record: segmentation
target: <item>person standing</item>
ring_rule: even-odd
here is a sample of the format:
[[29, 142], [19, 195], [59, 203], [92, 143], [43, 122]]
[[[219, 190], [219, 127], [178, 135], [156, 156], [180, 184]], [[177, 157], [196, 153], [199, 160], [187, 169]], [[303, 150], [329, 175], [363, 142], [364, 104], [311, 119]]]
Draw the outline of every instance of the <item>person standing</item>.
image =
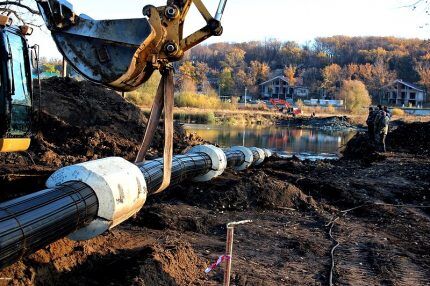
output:
[[392, 117], [392, 115], [387, 106], [384, 106], [383, 109], [386, 113], [389, 118], [391, 119]]
[[378, 105], [376, 111], [373, 112], [375, 113], [374, 120], [374, 141], [377, 147], [380, 141], [380, 132], [379, 132], [381, 128], [380, 124], [383, 117], [383, 109], [381, 105]]
[[375, 121], [376, 113], [372, 107], [369, 108], [369, 113], [366, 123], [368, 127], [368, 134], [369, 140], [373, 143], [374, 143], [375, 137]]
[[377, 151], [384, 152], [386, 152], [386, 138], [388, 134], [390, 118], [389, 117], [385, 111], [382, 111], [382, 112], [378, 119], [377, 118], [378, 122], [376, 125], [377, 127], [376, 131], [377, 139]]

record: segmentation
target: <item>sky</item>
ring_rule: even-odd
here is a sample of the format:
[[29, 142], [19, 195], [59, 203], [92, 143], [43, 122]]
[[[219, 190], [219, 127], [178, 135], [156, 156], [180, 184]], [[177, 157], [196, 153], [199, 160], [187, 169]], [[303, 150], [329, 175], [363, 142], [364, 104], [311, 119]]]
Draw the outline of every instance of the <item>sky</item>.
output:
[[[413, 38], [430, 39], [430, 26], [425, 26], [430, 20], [430, 16], [426, 15], [423, 10], [415, 11], [405, 6], [414, 2], [414, 0], [263, 0], [229, 0], [223, 18], [224, 34], [220, 37], [213, 37], [206, 43], [221, 42], [239, 42], [255, 40], [266, 40], [275, 38], [282, 41], [294, 41], [303, 44], [316, 38], [336, 35], [359, 36], [393, 36], [407, 38]], [[142, 17], [142, 9], [144, 5], [151, 4], [157, 6], [165, 5], [166, 0], [151, 0], [151, 2], [132, 0], [69, 0], [74, 6], [74, 12], [87, 14], [95, 19], [114, 19], [137, 18]], [[48, 31], [36, 30], [30, 41], [41, 45], [41, 56], [52, 58], [60, 58]], [[188, 34], [204, 25], [204, 21], [196, 9], [192, 8], [188, 16], [184, 32]], [[202, 0], [213, 14], [218, 6], [218, 0]]]

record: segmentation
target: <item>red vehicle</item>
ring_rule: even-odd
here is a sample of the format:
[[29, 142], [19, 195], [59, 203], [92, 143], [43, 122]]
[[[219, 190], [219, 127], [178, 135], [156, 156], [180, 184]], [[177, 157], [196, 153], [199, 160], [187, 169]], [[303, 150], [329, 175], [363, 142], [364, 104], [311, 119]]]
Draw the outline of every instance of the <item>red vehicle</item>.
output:
[[284, 113], [290, 114], [294, 116], [297, 115], [302, 114], [302, 113], [301, 109], [298, 108], [293, 106], [292, 104], [285, 100], [279, 99], [272, 99], [274, 98], [270, 99], [270, 102], [275, 108]]

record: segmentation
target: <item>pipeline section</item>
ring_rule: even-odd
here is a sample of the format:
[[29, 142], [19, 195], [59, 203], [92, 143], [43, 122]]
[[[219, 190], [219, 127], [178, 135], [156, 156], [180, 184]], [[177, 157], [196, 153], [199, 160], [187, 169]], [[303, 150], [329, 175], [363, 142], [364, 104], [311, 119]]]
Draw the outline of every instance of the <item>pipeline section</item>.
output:
[[[59, 239], [67, 236], [74, 240], [87, 240], [95, 237], [118, 225], [139, 212], [145, 203], [147, 196], [153, 194], [162, 183], [163, 171], [163, 159], [158, 159], [141, 164], [135, 165], [121, 158], [113, 157], [79, 164], [63, 168], [54, 173], [46, 182], [48, 189], [9, 201], [0, 204], [0, 269], [11, 264]], [[234, 147], [225, 151], [210, 145], [195, 146], [185, 155], [175, 156], [173, 160], [171, 185], [175, 185], [187, 180], [192, 180], [196, 182], [206, 182], [222, 174], [227, 167], [239, 171], [258, 165], [273, 154], [268, 150], [256, 148]]]

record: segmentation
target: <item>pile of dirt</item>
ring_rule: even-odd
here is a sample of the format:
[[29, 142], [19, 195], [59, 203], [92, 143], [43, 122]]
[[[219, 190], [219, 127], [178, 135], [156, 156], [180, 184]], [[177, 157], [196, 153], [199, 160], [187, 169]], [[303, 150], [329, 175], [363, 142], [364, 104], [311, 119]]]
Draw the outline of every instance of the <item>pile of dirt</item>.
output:
[[141, 253], [143, 259], [138, 263], [139, 270], [132, 284], [134, 286], [163, 285], [189, 285], [203, 276], [202, 268], [204, 270], [207, 266], [196, 254], [190, 244], [181, 242], [177, 242], [170, 245], [162, 245], [156, 244], [143, 249]]
[[411, 123], [398, 124], [398, 126], [390, 132], [389, 136], [387, 136], [387, 145], [390, 149], [402, 152], [419, 155], [423, 155], [427, 156], [430, 155], [430, 122], [415, 122]]
[[[179, 239], [173, 238], [163, 239], [156, 243], [128, 233], [119, 231], [115, 233], [109, 233], [85, 242], [75, 242], [66, 238], [55, 242], [18, 262], [13, 265], [2, 270], [0, 276], [12, 279], [14, 285], [143, 285], [147, 286], [158, 285], [187, 285], [204, 278], [204, 270], [207, 266], [206, 260], [198, 257], [191, 245]], [[134, 247], [136, 243], [141, 243], [139, 248]], [[121, 245], [121, 248], [115, 248], [116, 245]], [[118, 241], [124, 241], [119, 244]]]
[[[132, 161], [137, 152], [146, 127], [147, 120], [143, 112], [136, 106], [128, 102], [114, 91], [87, 81], [77, 81], [72, 79], [56, 78], [51, 78], [42, 81], [42, 94], [40, 102], [41, 111], [38, 115], [38, 121], [34, 128], [35, 132], [29, 152], [36, 165], [48, 166], [57, 168], [63, 166], [110, 156], [119, 156]], [[174, 144], [175, 152], [180, 152], [191, 145], [195, 145], [198, 138], [189, 138], [178, 124], [175, 128]], [[29, 161], [28, 157], [21, 154], [2, 154], [0, 158], [0, 164], [28, 165]], [[161, 127], [155, 137], [150, 155], [158, 158], [163, 147], [163, 132]], [[36, 106], [39, 100], [36, 98]]]
[[299, 128], [315, 128], [323, 130], [333, 131], [353, 129], [359, 128], [353, 123], [349, 117], [345, 116], [333, 116], [331, 117], [297, 117], [289, 118], [278, 123], [283, 126], [287, 126]]
[[[418, 155], [422, 155], [426, 156], [430, 155], [430, 122], [421, 123], [421, 122], [408, 123], [396, 121], [390, 128], [391, 129], [387, 137], [386, 142], [387, 150], [391, 152], [400, 152]], [[361, 160], [365, 162], [373, 162], [384, 158], [384, 156], [376, 152], [375, 145], [369, 138], [367, 133], [359, 133], [349, 141], [343, 153], [343, 158], [349, 160]]]
[[212, 181], [210, 185], [204, 184], [193, 184], [185, 187], [179, 186], [173, 188], [155, 199], [156, 200], [169, 200], [174, 201], [179, 200], [191, 205], [219, 211], [227, 210], [232, 211], [241, 211], [249, 209], [260, 209], [271, 210], [291, 208], [299, 210], [311, 210], [317, 208], [317, 204], [294, 185], [284, 181], [273, 179], [262, 170], [251, 169], [246, 171], [246, 179], [231, 171], [226, 171], [223, 176]]
[[356, 134], [347, 144], [345, 148], [342, 152], [343, 156], [343, 159], [350, 160], [361, 160], [366, 163], [371, 163], [383, 159], [384, 157], [376, 151], [375, 145], [369, 138], [368, 134], [362, 132]]

